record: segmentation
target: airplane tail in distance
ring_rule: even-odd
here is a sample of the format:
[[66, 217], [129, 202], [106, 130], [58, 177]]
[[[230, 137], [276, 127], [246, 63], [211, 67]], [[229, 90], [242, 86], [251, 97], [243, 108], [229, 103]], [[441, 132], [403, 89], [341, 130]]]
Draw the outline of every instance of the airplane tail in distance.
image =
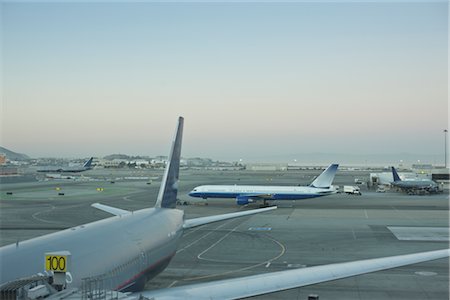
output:
[[93, 157], [92, 157], [82, 166], [87, 168], [91, 167], [92, 161], [93, 161]]
[[331, 185], [334, 179], [336, 172], [337, 172], [338, 164], [331, 164], [328, 168], [321, 173], [310, 185], [310, 187], [323, 188], [329, 188]]
[[391, 167], [393, 176], [394, 182], [401, 181], [401, 180], [395, 168], [393, 167]]
[[184, 117], [179, 117], [174, 139], [172, 145], [165, 171], [160, 188], [155, 206], [157, 208], [175, 208], [176, 206], [178, 186], [179, 170], [183, 129]]

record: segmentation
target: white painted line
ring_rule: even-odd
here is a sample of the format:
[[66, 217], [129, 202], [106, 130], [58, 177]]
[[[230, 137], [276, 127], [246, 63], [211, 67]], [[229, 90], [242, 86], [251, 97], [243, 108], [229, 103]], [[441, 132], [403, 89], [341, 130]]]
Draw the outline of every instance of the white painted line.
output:
[[[242, 268], [214, 274], [202, 276], [193, 277], [189, 278], [184, 278], [183, 281], [192, 281], [201, 279], [212, 278], [225, 275], [236, 273], [252, 269], [260, 266], [265, 265], [269, 262], [276, 260], [282, 256], [283, 256], [286, 251], [286, 247], [281, 243], [275, 239], [269, 236], [265, 236], [265, 238], [272, 240], [272, 241], [280, 246], [281, 250], [279, 254], [272, 258], [259, 263]], [[306, 265], [302, 265], [300, 266], [306, 267]]]
[[448, 227], [414, 227], [392, 226], [386, 226], [394, 235], [398, 240], [417, 241], [450, 241], [450, 236]]
[[271, 262], [268, 262], [265, 266], [267, 269], [271, 264]]
[[42, 214], [43, 213], [50, 212], [57, 208], [54, 206], [49, 204], [50, 208], [51, 209], [46, 209], [32, 214], [32, 218], [36, 219], [35, 220], [47, 223], [54, 224], [58, 224], [61, 222], [57, 222], [44, 219], [38, 217], [38, 215]]
[[175, 285], [178, 281], [176, 280], [172, 282], [167, 288], [169, 288]]
[[368, 219], [368, 215], [366, 209], [364, 209], [364, 211], [366, 219]]
[[214, 247], [218, 244], [223, 240], [237, 229], [241, 224], [240, 224], [235, 227], [229, 232], [221, 238], [199, 254], [198, 254], [197, 258], [200, 259], [202, 259], [201, 256]]
[[232, 219], [227, 222], [223, 224], [222, 224], [214, 229], [208, 233], [202, 236], [196, 240], [192, 242], [186, 246], [178, 250], [177, 250], [176, 254], [177, 253], [181, 252], [195, 244], [202, 239], [210, 235], [216, 231], [214, 230], [216, 230], [226, 225], [236, 219]]

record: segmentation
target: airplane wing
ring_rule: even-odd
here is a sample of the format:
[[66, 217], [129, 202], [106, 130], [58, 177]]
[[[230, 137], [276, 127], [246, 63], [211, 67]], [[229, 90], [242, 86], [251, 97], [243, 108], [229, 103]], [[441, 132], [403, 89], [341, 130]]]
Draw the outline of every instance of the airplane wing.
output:
[[270, 207], [266, 208], [250, 210], [242, 212], [238, 212], [212, 216], [202, 217], [191, 219], [185, 220], [184, 223], [183, 228], [186, 229], [195, 227], [210, 223], [229, 219], [259, 213], [265, 212], [273, 210], [277, 208], [275, 205], [274, 207]]
[[275, 272], [251, 276], [223, 280], [176, 287], [150, 291], [145, 291], [133, 294], [145, 297], [144, 299], [164, 300], [175, 299], [236, 299], [250, 297], [325, 282], [382, 270], [449, 257], [450, 249], [443, 250], [431, 251], [411, 254], [372, 259], [310, 267], [292, 270]]
[[99, 203], [95, 203], [90, 206], [114, 215], [119, 216], [130, 214], [132, 212], [125, 210], [121, 209], [105, 205]]

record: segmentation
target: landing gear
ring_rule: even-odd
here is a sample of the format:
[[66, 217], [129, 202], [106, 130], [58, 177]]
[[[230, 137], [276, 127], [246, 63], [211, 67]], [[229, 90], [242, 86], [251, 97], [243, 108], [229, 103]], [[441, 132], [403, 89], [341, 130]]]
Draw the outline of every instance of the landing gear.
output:
[[263, 201], [263, 204], [262, 204], [258, 207], [263, 208], [274, 206], [273, 204], [269, 204], [266, 200], [265, 198]]

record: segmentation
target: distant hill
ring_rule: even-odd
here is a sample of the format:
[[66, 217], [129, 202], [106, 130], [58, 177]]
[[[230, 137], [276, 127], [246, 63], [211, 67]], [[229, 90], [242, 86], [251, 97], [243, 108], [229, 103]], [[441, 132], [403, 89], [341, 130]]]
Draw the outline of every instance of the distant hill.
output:
[[30, 158], [30, 157], [24, 154], [17, 153], [0, 146], [0, 153], [1, 153], [5, 154], [8, 160], [22, 161], [31, 159]]

